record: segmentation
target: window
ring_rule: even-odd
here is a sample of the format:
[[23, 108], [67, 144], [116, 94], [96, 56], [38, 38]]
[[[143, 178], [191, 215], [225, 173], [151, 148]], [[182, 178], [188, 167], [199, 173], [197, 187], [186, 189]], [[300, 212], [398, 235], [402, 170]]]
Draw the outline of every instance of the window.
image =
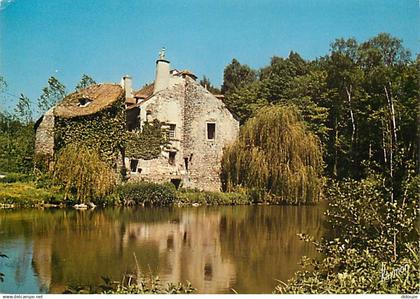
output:
[[207, 123], [207, 139], [209, 140], [213, 140], [215, 139], [215, 135], [216, 125], [215, 123]]
[[86, 98], [79, 98], [79, 102], [78, 106], [84, 108], [82, 107], [87, 107], [92, 101], [90, 99]]
[[184, 166], [186, 171], [188, 171], [189, 167], [189, 159], [188, 158], [184, 158]]
[[138, 162], [138, 160], [136, 159], [131, 159], [130, 162], [130, 168], [131, 172], [137, 172]]
[[169, 152], [169, 156], [168, 163], [171, 165], [175, 165], [175, 160], [176, 152]]
[[146, 120], [147, 122], [151, 122], [152, 120], [152, 112], [149, 110], [147, 110], [146, 113]]
[[174, 139], [175, 137], [175, 131], [176, 125], [174, 124], [170, 124], [168, 129], [167, 132], [167, 138], [170, 139]]

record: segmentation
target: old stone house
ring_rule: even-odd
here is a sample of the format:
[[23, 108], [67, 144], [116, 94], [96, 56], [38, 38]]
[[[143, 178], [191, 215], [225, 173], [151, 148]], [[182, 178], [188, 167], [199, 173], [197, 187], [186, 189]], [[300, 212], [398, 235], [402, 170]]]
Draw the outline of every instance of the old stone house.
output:
[[[141, 132], [146, 124], [158, 120], [166, 135], [166, 144], [160, 147], [159, 154], [151, 158], [142, 158], [130, 156], [130, 152], [122, 150], [119, 159], [119, 164], [127, 169], [127, 176], [130, 181], [145, 180], [157, 182], [171, 182], [178, 186], [208, 190], [220, 190], [220, 181], [219, 177], [223, 148], [235, 140], [239, 131], [239, 123], [229, 111], [219, 97], [212, 94], [198, 83], [194, 74], [189, 71], [171, 70], [170, 64], [162, 51], [156, 63], [156, 74], [154, 82], [139, 90], [133, 90], [131, 77], [127, 75], [123, 77], [120, 84], [103, 84], [95, 85], [69, 95], [61, 102], [46, 113], [36, 124], [36, 153], [53, 155], [54, 150], [57, 146], [57, 137], [54, 131], [58, 121], [69, 121], [82, 118], [88, 119], [99, 112], [107, 111], [107, 117], [118, 118], [117, 113], [113, 113], [112, 107], [116, 107], [120, 102], [125, 108], [125, 125], [120, 129], [132, 132]], [[82, 138], [89, 139], [83, 136], [84, 128], [77, 127]], [[89, 123], [85, 128], [90, 128]]]

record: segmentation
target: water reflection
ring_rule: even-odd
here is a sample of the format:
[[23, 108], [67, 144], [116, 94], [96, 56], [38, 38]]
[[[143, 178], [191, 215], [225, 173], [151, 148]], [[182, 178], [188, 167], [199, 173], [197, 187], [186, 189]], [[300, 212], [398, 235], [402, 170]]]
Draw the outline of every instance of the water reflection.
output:
[[135, 270], [133, 253], [137, 258], [141, 269], [158, 274], [163, 281], [189, 281], [202, 293], [230, 293], [232, 288], [241, 293], [270, 293], [276, 284], [275, 279], [287, 280], [298, 267], [298, 263], [302, 255], [315, 255], [314, 249], [297, 238], [296, 233], [304, 232], [317, 236], [322, 234], [322, 206], [307, 207], [259, 206], [244, 206], [238, 207], [197, 208], [109, 209], [92, 211], [50, 210], [46, 211], [36, 210], [0, 211], [0, 251], [8, 255], [9, 259], [0, 260], [0, 270], [6, 274], [5, 282], [0, 284], [0, 293], [60, 293], [69, 285], [95, 285], [100, 283], [100, 275], [107, 275], [119, 281], [125, 273]]

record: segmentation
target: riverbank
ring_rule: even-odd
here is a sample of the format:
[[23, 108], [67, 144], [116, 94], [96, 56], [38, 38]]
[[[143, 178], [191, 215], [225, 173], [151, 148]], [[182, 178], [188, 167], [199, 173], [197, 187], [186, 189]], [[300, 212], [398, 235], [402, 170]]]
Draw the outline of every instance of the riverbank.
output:
[[[237, 192], [204, 191], [195, 189], [177, 189], [170, 183], [166, 183], [160, 184], [148, 182], [136, 182], [134, 183], [126, 183], [115, 186], [109, 194], [100, 198], [92, 199], [85, 202], [101, 207], [111, 206], [208, 206], [231, 205], [270, 204], [281, 205], [285, 203], [271, 196], [258, 193], [252, 190], [248, 191], [244, 189]], [[61, 207], [73, 207], [81, 202], [73, 194], [65, 194], [62, 188], [48, 177], [44, 177], [36, 178], [30, 175], [18, 174], [9, 174], [0, 179], [0, 208], [25, 208], [32, 207], [36, 208]]]
[[[166, 184], [159, 184], [143, 183], [141, 184], [136, 184], [137, 188], [132, 188], [128, 191], [126, 186], [119, 186], [113, 193], [102, 199], [93, 201], [100, 206], [121, 206], [154, 205], [196, 206], [209, 205], [246, 205], [252, 203], [249, 197], [243, 193], [236, 193], [210, 192], [184, 189], [178, 190]], [[76, 200], [66, 200], [63, 192], [56, 186], [40, 186], [34, 181], [16, 181], [14, 182], [0, 182], [0, 208], [45, 208], [70, 207], [74, 206], [77, 202]]]

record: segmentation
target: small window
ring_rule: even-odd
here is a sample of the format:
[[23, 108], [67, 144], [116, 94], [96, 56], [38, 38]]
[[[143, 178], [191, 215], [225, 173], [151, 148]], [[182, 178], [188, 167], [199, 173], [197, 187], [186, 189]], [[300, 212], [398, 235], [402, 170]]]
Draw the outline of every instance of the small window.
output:
[[169, 156], [168, 163], [171, 165], [175, 165], [175, 160], [176, 152], [169, 152]]
[[146, 113], [146, 120], [147, 122], [151, 122], [152, 120], [152, 112], [149, 110], [147, 110]]
[[90, 99], [86, 98], [79, 98], [79, 102], [78, 106], [84, 108], [82, 107], [87, 107], [92, 101]]
[[176, 125], [174, 124], [170, 124], [168, 129], [167, 132], [167, 138], [170, 139], [174, 139], [175, 137], [175, 131]]
[[188, 171], [189, 167], [189, 161], [188, 157], [186, 158], [184, 158], [184, 166], [186, 171]]
[[215, 123], [207, 123], [207, 139], [209, 140], [213, 140], [215, 139], [215, 135], [216, 125]]
[[131, 172], [137, 172], [138, 162], [138, 160], [136, 159], [131, 159], [130, 162], [130, 168]]

